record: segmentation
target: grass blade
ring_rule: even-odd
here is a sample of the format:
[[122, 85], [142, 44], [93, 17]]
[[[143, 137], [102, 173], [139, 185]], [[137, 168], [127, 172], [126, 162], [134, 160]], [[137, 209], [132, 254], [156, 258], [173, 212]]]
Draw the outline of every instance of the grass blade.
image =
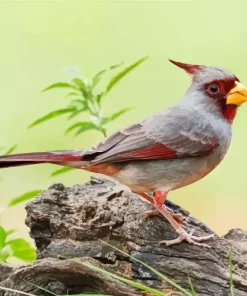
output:
[[26, 282], [39, 289], [46, 292], [51, 295], [58, 296], [57, 294], [46, 289], [31, 282], [25, 280]]
[[10, 207], [11, 207], [22, 202], [27, 201], [37, 196], [42, 190], [40, 189], [36, 190], [35, 190], [27, 192], [15, 198], [11, 199], [8, 205]]
[[65, 167], [58, 169], [52, 172], [50, 176], [51, 177], [57, 176], [70, 171], [74, 170], [74, 168], [68, 167]]
[[130, 258], [134, 261], [139, 263], [141, 264], [151, 271], [155, 274], [159, 276], [159, 277], [167, 282], [177, 289], [182, 292], [186, 295], [188, 296], [192, 296], [192, 294], [182, 287], [177, 284], [173, 281], [164, 275], [154, 268], [147, 264], [141, 261], [119, 249], [113, 246], [112, 246], [106, 242], [100, 239], [99, 239], [101, 242], [117, 251]]
[[233, 273], [232, 258], [232, 253], [233, 252], [229, 251], [228, 258], [228, 267], [230, 278], [230, 288], [231, 296], [236, 296], [235, 293], [233, 281]]
[[190, 277], [188, 276], [189, 283], [192, 295], [191, 293], [192, 296], [197, 296], [196, 292], [195, 292], [193, 284]]
[[151, 293], [156, 296], [168, 296], [168, 295], [155, 289], [149, 287], [123, 277], [122, 277], [110, 272], [95, 266], [89, 262], [82, 262], [79, 260], [75, 259], [71, 259], [71, 261], [73, 261], [83, 265], [84, 266], [96, 272], [98, 272], [104, 275], [104, 276], [108, 276], [109, 278], [113, 278], [125, 283], [131, 286], [140, 290], [145, 291]]
[[9, 155], [10, 154], [17, 148], [17, 144], [15, 145], [14, 145], [8, 149], [5, 153], [5, 155]]

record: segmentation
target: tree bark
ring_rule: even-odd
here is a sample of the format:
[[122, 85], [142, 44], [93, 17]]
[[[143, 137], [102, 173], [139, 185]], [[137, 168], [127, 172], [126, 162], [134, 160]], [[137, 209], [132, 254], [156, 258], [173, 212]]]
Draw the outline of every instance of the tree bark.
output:
[[[232, 251], [233, 281], [235, 288], [235, 296], [247, 295], [247, 231], [236, 229], [231, 230], [224, 236], [210, 242], [211, 248], [207, 249], [183, 243], [178, 245], [168, 247], [158, 244], [160, 240], [174, 239], [176, 234], [168, 222], [160, 216], [145, 219], [139, 218], [139, 214], [154, 207], [134, 194], [127, 196], [121, 194], [123, 188], [109, 180], [93, 178], [88, 183], [69, 187], [59, 184], [54, 184], [26, 206], [27, 214], [26, 223], [30, 229], [30, 235], [35, 241], [37, 249], [37, 261], [31, 264], [19, 266], [0, 265], [0, 285], [6, 287], [34, 293], [38, 295], [49, 295], [31, 284], [30, 282], [58, 294], [76, 294], [88, 292], [102, 293], [119, 296], [152, 295], [135, 289], [126, 284], [95, 271], [77, 262], [69, 260], [76, 257], [83, 262], [90, 262], [97, 266], [171, 295], [184, 295], [145, 267], [101, 242], [99, 238], [153, 267], [189, 291], [189, 276], [198, 295], [226, 296], [230, 295], [230, 281], [228, 267], [228, 252]], [[195, 230], [194, 235], [206, 235], [212, 232], [207, 226], [190, 216], [188, 212], [170, 202], [166, 202], [169, 207], [187, 217], [187, 231]], [[14, 292], [2, 291], [6, 296]]]

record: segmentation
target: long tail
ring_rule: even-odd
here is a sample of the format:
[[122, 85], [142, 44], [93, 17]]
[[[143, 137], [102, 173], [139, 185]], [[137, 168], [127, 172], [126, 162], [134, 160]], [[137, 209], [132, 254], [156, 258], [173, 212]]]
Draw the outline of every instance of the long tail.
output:
[[0, 168], [5, 168], [17, 166], [31, 165], [33, 164], [50, 163], [62, 165], [69, 166], [77, 167], [76, 163], [78, 162], [78, 167], [80, 166], [79, 163], [83, 161], [84, 160], [84, 156], [86, 151], [80, 150], [68, 150], [66, 151], [57, 151], [43, 152], [39, 152], [19, 154], [0, 156]]

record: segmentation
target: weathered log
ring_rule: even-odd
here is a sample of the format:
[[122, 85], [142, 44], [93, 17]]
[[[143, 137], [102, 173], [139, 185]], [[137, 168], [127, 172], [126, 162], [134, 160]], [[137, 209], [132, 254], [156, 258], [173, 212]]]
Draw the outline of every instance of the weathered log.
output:
[[[26, 206], [27, 214], [26, 223], [30, 228], [30, 235], [36, 242], [38, 260], [32, 264], [14, 267], [5, 265], [0, 266], [0, 285], [34, 293], [38, 295], [43, 295], [47, 293], [32, 286], [29, 282], [43, 287], [58, 294], [71, 294], [87, 292], [97, 292], [113, 295], [148, 295], [116, 280], [95, 272], [76, 262], [69, 260], [69, 258], [82, 258], [91, 262], [95, 265], [162, 291], [170, 295], [184, 295], [146, 268], [101, 242], [101, 239], [155, 268], [189, 291], [189, 276], [198, 295], [230, 296], [230, 284], [228, 266], [228, 252], [232, 251], [233, 275], [236, 296], [247, 295], [247, 232], [239, 229], [231, 230], [224, 236], [210, 242], [211, 248], [206, 249], [184, 243], [169, 247], [157, 244], [160, 240], [176, 238], [176, 233], [164, 218], [160, 216], [144, 219], [139, 217], [143, 211], [152, 209], [152, 205], [133, 194], [127, 197], [121, 194], [122, 188], [111, 181], [93, 177], [89, 183], [69, 187], [59, 184], [53, 185]], [[166, 202], [169, 207], [187, 217], [188, 226], [187, 231], [194, 229], [194, 235], [206, 235], [212, 232], [209, 228], [192, 217], [188, 212], [170, 202]]]
[[[6, 265], [2, 263], [0, 265], [0, 274], [1, 286], [13, 289], [19, 291], [23, 291], [37, 295], [49, 295], [49, 293], [45, 293], [40, 287], [41, 287], [53, 293], [64, 295], [85, 293], [94, 291], [99, 293], [103, 291], [111, 295], [121, 295], [119, 296], [131, 295], [135, 296], [140, 295], [144, 295], [129, 286], [118, 281], [105, 276], [86, 267], [77, 262], [69, 260], [62, 260], [51, 258], [47, 258], [40, 260], [38, 260], [32, 264], [9, 268], [7, 273], [3, 272], [3, 270]], [[91, 258], [87, 258], [77, 261], [85, 262], [83, 261], [89, 262], [98, 267], [102, 267], [103, 264], [98, 261]], [[11, 296], [20, 294], [16, 292], [8, 291], [0, 290], [0, 295]]]

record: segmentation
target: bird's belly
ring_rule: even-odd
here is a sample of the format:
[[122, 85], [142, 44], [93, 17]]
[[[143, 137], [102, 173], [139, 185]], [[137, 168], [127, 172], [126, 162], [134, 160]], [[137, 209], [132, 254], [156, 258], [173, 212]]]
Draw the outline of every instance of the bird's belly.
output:
[[168, 191], [176, 189], [193, 183], [204, 177], [216, 167], [220, 161], [220, 158], [215, 155], [200, 158], [192, 157], [191, 158], [167, 160], [134, 161], [123, 166], [113, 177], [122, 183], [130, 187], [133, 191], [142, 192], [161, 190]]

